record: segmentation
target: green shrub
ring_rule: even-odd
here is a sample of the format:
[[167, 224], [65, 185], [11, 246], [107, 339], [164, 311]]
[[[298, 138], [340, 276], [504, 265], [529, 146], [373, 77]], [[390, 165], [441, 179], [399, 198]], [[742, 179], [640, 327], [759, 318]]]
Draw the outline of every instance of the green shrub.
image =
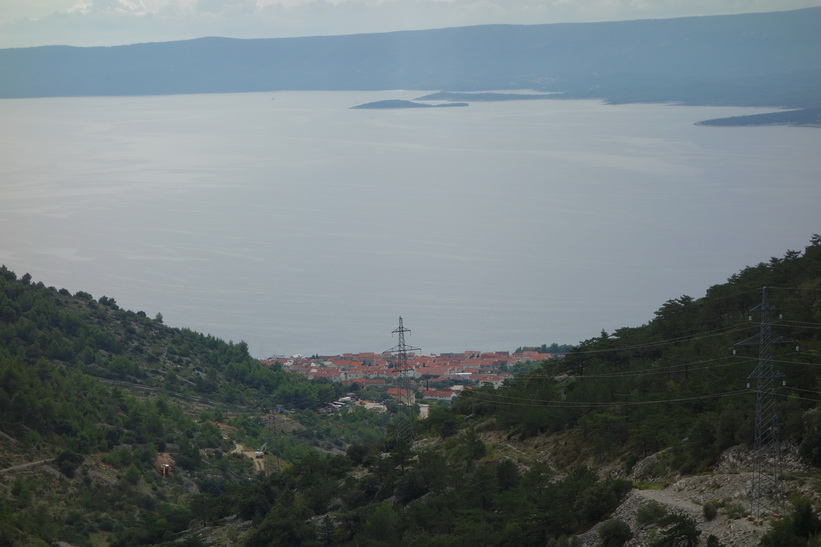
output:
[[619, 519], [609, 519], [603, 523], [599, 529], [599, 535], [602, 541], [602, 547], [621, 547], [634, 536], [628, 524]]
[[138, 483], [142, 475], [138, 468], [132, 463], [124, 473], [124, 479], [132, 485]]
[[84, 459], [82, 455], [69, 451], [64, 451], [55, 459], [55, 463], [59, 471], [68, 478], [73, 478], [77, 467], [83, 463]]
[[760, 545], [767, 547], [779, 547], [787, 545], [793, 546], [806, 545], [818, 545], [821, 534], [821, 524], [810, 501], [802, 496], [792, 501], [792, 510], [786, 517], [774, 522], [771, 529], [761, 539]]
[[696, 546], [698, 542], [698, 537], [701, 533], [694, 518], [683, 514], [675, 513], [670, 513], [662, 519], [658, 523], [662, 528], [657, 539], [652, 545], [654, 547], [671, 547], [679, 545], [685, 545], [688, 547]]
[[805, 425], [804, 433], [802, 441], [799, 447], [799, 454], [802, 458], [804, 462], [814, 466], [821, 466], [821, 411], [816, 410], [808, 414]]
[[668, 513], [667, 509], [660, 503], [655, 501], [651, 501], [638, 509], [636, 516], [638, 524], [643, 526], [656, 523], [665, 517]]
[[737, 519], [743, 518], [749, 514], [749, 511], [742, 504], [738, 503], [730, 503], [725, 508], [725, 513], [728, 517], [728, 518], [736, 520]]
[[714, 500], [710, 500], [704, 504], [703, 509], [703, 513], [705, 520], [710, 521], [714, 520], [718, 513], [718, 503]]

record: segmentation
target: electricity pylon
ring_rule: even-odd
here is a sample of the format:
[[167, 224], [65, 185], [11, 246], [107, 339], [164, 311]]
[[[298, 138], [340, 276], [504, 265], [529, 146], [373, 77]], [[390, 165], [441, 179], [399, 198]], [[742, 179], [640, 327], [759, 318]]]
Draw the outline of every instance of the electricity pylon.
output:
[[398, 344], [388, 351], [396, 356], [391, 366], [398, 371], [397, 381], [400, 399], [400, 407], [398, 415], [397, 437], [408, 442], [412, 440], [414, 433], [413, 429], [414, 409], [414, 398], [411, 381], [413, 370], [408, 364], [408, 352], [421, 350], [419, 348], [406, 345], [405, 340], [405, 333], [412, 332], [403, 326], [403, 318], [399, 316], [399, 327], [391, 332], [398, 335]]
[[783, 505], [783, 495], [779, 476], [781, 464], [779, 432], [780, 426], [776, 403], [776, 381], [783, 376], [774, 366], [773, 357], [773, 347], [775, 343], [786, 343], [781, 339], [773, 340], [771, 317], [771, 312], [778, 311], [769, 304], [769, 287], [762, 287], [762, 302], [750, 311], [760, 313], [760, 326], [757, 343], [751, 342], [756, 336], [734, 345], [739, 346], [758, 345], [759, 355], [756, 367], [748, 376], [748, 388], [751, 382], [755, 382], [756, 400], [754, 454], [754, 473], [751, 491], [751, 503], [753, 516], [760, 517], [766, 513], [780, 512]]

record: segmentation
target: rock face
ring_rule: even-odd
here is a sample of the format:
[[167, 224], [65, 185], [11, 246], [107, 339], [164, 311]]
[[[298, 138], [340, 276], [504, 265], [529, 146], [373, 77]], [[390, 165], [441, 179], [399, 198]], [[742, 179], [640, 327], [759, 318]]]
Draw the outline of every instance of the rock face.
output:
[[[654, 524], [639, 525], [636, 514], [642, 507], [654, 502], [660, 504], [668, 511], [692, 517], [701, 532], [699, 545], [704, 545], [711, 534], [727, 547], [746, 547], [758, 544], [762, 535], [768, 531], [771, 523], [769, 517], [757, 519], [749, 515], [751, 504], [750, 494], [753, 479], [754, 455], [749, 448], [738, 446], [725, 451], [716, 465], [713, 473], [701, 475], [675, 478], [671, 484], [665, 488], [633, 489], [612, 516], [628, 524], [633, 533], [633, 538], [626, 545], [636, 547], [650, 544], [659, 531], [659, 527]], [[799, 493], [812, 498], [815, 493], [800, 480], [788, 480], [794, 472], [807, 472], [807, 467], [799, 460], [795, 446], [783, 446], [781, 457], [781, 466], [785, 479], [782, 483], [782, 490], [787, 493]], [[630, 478], [635, 481], [663, 483], [670, 479], [661, 476], [664, 467], [663, 452], [644, 458], [634, 466]], [[600, 545], [599, 524], [579, 537], [584, 546]], [[717, 504], [718, 514], [711, 520], [705, 519], [704, 506], [710, 500]]]
[[[636, 516], [639, 509], [652, 501], [660, 503], [669, 511], [688, 516], [694, 519], [701, 531], [700, 540], [704, 544], [710, 535], [716, 536], [725, 547], [747, 547], [758, 544], [761, 537], [769, 528], [769, 524], [742, 518], [733, 519], [721, 510], [713, 520], [707, 521], [703, 514], [703, 505], [686, 499], [689, 486], [677, 483], [673, 487], [663, 490], [635, 490], [630, 493], [622, 504], [611, 517], [621, 519], [628, 524], [633, 532], [633, 537], [626, 545], [636, 547], [650, 544], [653, 537], [658, 534], [660, 528], [656, 524], [640, 525]], [[600, 524], [579, 537], [584, 546], [593, 546], [600, 543], [599, 528]]]

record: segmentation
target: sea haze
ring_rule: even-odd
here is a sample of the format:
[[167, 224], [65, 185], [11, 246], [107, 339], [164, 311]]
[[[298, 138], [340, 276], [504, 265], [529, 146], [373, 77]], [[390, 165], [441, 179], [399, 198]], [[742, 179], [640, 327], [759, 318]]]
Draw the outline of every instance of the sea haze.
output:
[[235, 341], [246, 340], [254, 355], [382, 351], [398, 343], [390, 336], [401, 314], [412, 334], [406, 341], [428, 352], [513, 349], [520, 344], [570, 343], [648, 321], [665, 300], [687, 294], [695, 297], [744, 267], [804, 246], [819, 228], [821, 131], [783, 127], [715, 128], [694, 126], [698, 120], [764, 112], [753, 108], [668, 106], [655, 104], [607, 105], [587, 99], [473, 103], [467, 108], [395, 110], [352, 110], [356, 104], [387, 99], [413, 100], [426, 92], [307, 92], [3, 100], [0, 105], [0, 263], [45, 284], [115, 298], [122, 308], [163, 314], [166, 323]]

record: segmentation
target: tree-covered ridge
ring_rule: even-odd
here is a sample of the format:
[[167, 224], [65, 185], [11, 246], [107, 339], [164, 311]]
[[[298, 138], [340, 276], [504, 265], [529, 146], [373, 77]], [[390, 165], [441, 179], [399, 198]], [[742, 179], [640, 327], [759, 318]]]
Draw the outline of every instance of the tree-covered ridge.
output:
[[554, 342], [549, 345], [544, 343], [540, 346], [522, 346], [516, 349], [514, 353], [518, 353], [526, 351], [534, 351], [538, 353], [549, 354], [565, 354], [572, 350], [575, 346], [567, 344], [559, 344]]
[[748, 386], [748, 377], [757, 364], [760, 323], [753, 309], [761, 303], [763, 287], [768, 287], [770, 304], [780, 307], [783, 318], [773, 317], [774, 336], [791, 342], [776, 345], [776, 366], [784, 376], [785, 387], [780, 390], [778, 405], [782, 418], [781, 439], [806, 447], [819, 441], [808, 435], [802, 413], [818, 405], [821, 321], [821, 237], [815, 236], [804, 252], [788, 251], [785, 256], [743, 269], [724, 284], [711, 287], [701, 299], [684, 296], [666, 301], [647, 324], [636, 328], [624, 328], [586, 340], [560, 360], [546, 360], [541, 367], [498, 390], [486, 388], [466, 393], [454, 407], [464, 414], [491, 415], [510, 432], [525, 436], [575, 429], [590, 441], [595, 453], [605, 459], [621, 453], [633, 461], [670, 446], [675, 466], [685, 473], [708, 469], [722, 450], [739, 443], [750, 443], [754, 431], [755, 385]]
[[[0, 470], [11, 470], [2, 477], [18, 477], [0, 489], [0, 545], [28, 544], [37, 538], [48, 542], [63, 540], [76, 545], [90, 545], [91, 534], [129, 544], [152, 544], [187, 527], [191, 517], [187, 507], [190, 491], [219, 492], [229, 484], [255, 476], [250, 460], [240, 455], [229, 456], [237, 441], [260, 447], [272, 434], [263, 416], [277, 404], [294, 409], [295, 413], [279, 420], [281, 429], [272, 461], [283, 467], [315, 446], [343, 449], [347, 442], [375, 437], [370, 415], [354, 414], [346, 422], [316, 423], [313, 406], [337, 398], [342, 388], [329, 382], [313, 382], [285, 373], [276, 366], [264, 366], [250, 356], [245, 343], [227, 343], [213, 337], [164, 325], [162, 319], [120, 309], [113, 297], [95, 298], [82, 290], [73, 296], [0, 267]], [[173, 462], [173, 476], [162, 479], [158, 465], [161, 458]], [[59, 472], [58, 478], [36, 470], [41, 467]]]
[[228, 342], [184, 328], [172, 328], [163, 324], [161, 314], [151, 320], [145, 313], [121, 310], [114, 299], [104, 296], [96, 300], [88, 293], [80, 291], [72, 297], [65, 289], [58, 290], [35, 283], [27, 273], [18, 280], [15, 273], [0, 266], [0, 355], [18, 357], [29, 363], [43, 358], [84, 373], [108, 380], [137, 384], [142, 387], [226, 403], [241, 403], [245, 405], [270, 406], [272, 400], [284, 405], [306, 408], [338, 397], [338, 388], [329, 383], [303, 382], [282, 371], [279, 366], [264, 366], [250, 356], [246, 342]]

